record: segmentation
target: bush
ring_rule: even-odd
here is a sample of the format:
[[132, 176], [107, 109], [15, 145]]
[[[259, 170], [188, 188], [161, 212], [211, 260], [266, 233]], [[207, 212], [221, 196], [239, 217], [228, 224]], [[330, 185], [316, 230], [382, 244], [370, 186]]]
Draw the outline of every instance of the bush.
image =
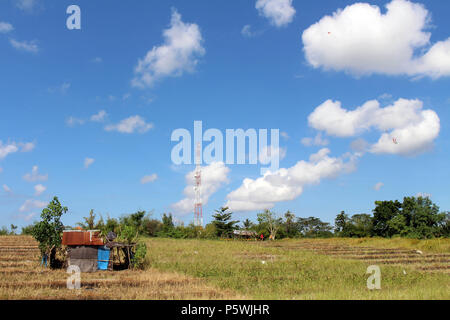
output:
[[137, 244], [136, 249], [136, 250], [132, 259], [132, 263], [134, 268], [140, 269], [144, 269], [146, 264], [145, 257], [146, 259], [147, 248], [145, 243], [141, 242]]

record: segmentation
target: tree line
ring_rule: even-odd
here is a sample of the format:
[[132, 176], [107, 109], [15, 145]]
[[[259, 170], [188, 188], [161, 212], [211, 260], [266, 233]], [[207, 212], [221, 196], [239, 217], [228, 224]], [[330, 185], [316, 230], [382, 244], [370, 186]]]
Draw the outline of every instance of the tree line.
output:
[[[152, 217], [151, 213], [144, 211], [139, 211], [116, 218], [97, 216], [93, 210], [76, 225], [87, 230], [102, 230], [105, 234], [110, 231], [115, 232], [128, 241], [139, 236], [181, 238], [202, 238], [206, 239], [231, 238], [235, 230], [244, 230], [251, 231], [259, 237], [279, 239], [286, 238], [318, 238], [341, 237], [384, 237], [388, 238], [397, 236], [422, 239], [437, 237], [448, 237], [450, 233], [450, 212], [439, 212], [439, 207], [426, 197], [405, 197], [402, 202], [398, 201], [376, 201], [372, 214], [362, 213], [350, 216], [343, 211], [337, 215], [333, 225], [315, 217], [297, 217], [294, 212], [288, 211], [281, 215], [268, 210], [258, 213], [256, 221], [252, 221], [248, 218], [242, 221], [233, 220], [233, 213], [226, 207], [220, 208], [213, 213], [213, 221], [202, 227], [192, 225], [175, 224], [172, 214], [163, 213], [161, 220]], [[22, 234], [31, 234], [34, 225], [22, 228]], [[71, 229], [67, 225], [65, 229]]]

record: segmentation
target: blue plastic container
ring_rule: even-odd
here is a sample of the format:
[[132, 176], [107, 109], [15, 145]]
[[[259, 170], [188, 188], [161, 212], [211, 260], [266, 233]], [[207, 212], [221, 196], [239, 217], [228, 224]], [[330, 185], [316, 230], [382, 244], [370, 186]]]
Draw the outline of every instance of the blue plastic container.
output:
[[98, 247], [98, 270], [107, 270], [108, 268], [110, 253], [110, 249], [105, 246], [102, 246]]

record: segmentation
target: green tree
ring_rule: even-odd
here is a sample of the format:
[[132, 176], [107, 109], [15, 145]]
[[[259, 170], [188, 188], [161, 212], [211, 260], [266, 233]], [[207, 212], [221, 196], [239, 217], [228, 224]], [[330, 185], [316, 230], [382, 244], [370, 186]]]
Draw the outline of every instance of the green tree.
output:
[[232, 216], [232, 212], [229, 212], [229, 208], [227, 207], [221, 207], [220, 209], [215, 211], [216, 212], [213, 216], [214, 220], [213, 223], [216, 229], [216, 232], [217, 236], [222, 237], [229, 237], [232, 235], [233, 231], [237, 229], [237, 228], [236, 224], [240, 222], [238, 221], [230, 221]]
[[175, 226], [174, 227], [173, 217], [171, 213], [167, 215], [164, 213], [162, 217], [162, 224], [163, 222], [162, 230], [164, 233], [168, 233], [172, 231], [173, 230]]
[[343, 237], [347, 237], [349, 236], [348, 231], [348, 226], [350, 222], [350, 220], [348, 216], [345, 212], [346, 211], [341, 211], [341, 213], [336, 216], [335, 221], [335, 227], [334, 231], [337, 236]]
[[285, 218], [284, 225], [284, 229], [286, 236], [292, 238], [296, 236], [297, 235], [298, 227], [296, 222], [295, 221], [295, 214], [294, 214], [288, 210], [285, 214], [284, 216]]
[[68, 208], [62, 206], [57, 197], [54, 197], [47, 207], [43, 209], [40, 216], [42, 220], [35, 225], [32, 232], [33, 237], [39, 242], [39, 247], [41, 254], [49, 257], [50, 266], [52, 266], [55, 258], [57, 248], [60, 248], [61, 244], [61, 237], [64, 227], [61, 221], [61, 216], [67, 212]]
[[375, 203], [376, 207], [373, 211], [373, 231], [374, 235], [384, 237], [390, 237], [396, 233], [397, 231], [390, 226], [387, 222], [399, 214], [403, 205], [397, 200], [394, 201], [376, 201]]
[[349, 226], [346, 227], [344, 231], [346, 233], [350, 236], [353, 237], [369, 237], [372, 235], [373, 225], [373, 219], [370, 215], [366, 214], [356, 214], [351, 217], [351, 218], [349, 222]]
[[277, 234], [282, 224], [282, 218], [277, 217], [275, 213], [270, 211], [270, 210], [265, 209], [264, 212], [258, 214], [257, 217], [260, 227], [261, 228], [266, 230], [273, 240], [275, 240]]
[[251, 219], [250, 221], [247, 217], [247, 219], [243, 221], [243, 228], [246, 230], [250, 230], [254, 225], [251, 221]]
[[76, 224], [85, 230], [94, 230], [95, 228], [95, 220], [96, 216], [93, 209], [91, 209], [88, 217], [84, 217], [83, 216], [84, 222], [79, 222]]
[[323, 222], [318, 218], [312, 217], [307, 218], [298, 218], [298, 229], [302, 236], [307, 238], [332, 237], [332, 231], [331, 233], [332, 228], [329, 223]]

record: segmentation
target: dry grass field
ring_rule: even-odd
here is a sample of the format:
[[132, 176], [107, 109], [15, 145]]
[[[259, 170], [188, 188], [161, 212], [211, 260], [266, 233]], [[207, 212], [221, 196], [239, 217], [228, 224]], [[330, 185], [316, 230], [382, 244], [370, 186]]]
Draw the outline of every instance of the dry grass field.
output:
[[[68, 290], [65, 284], [69, 275], [63, 270], [50, 270], [40, 266], [39, 253], [36, 242], [29, 236], [1, 236], [0, 241], [0, 299], [148, 299], [152, 300], [167, 299], [390, 299], [450, 299], [450, 240], [366, 239], [311, 239], [272, 241], [179, 240], [154, 238], [146, 240], [148, 249], [147, 258], [148, 268], [142, 271], [130, 270], [81, 274], [81, 290]], [[366, 268], [373, 264], [381, 266], [381, 290], [368, 290], [366, 285], [367, 277]]]
[[240, 299], [244, 298], [228, 290], [218, 290], [207, 284], [205, 280], [191, 277], [172, 272], [165, 272], [150, 268], [144, 271], [129, 270], [112, 272], [82, 273], [81, 278], [81, 290], [67, 290], [67, 279], [70, 275], [63, 270], [50, 270], [40, 266], [40, 259], [37, 244], [31, 237], [19, 236], [0, 236], [0, 299], [56, 299], [61, 300], [72, 299], [116, 299], [139, 300], [143, 299], [154, 300], [195, 299]]

